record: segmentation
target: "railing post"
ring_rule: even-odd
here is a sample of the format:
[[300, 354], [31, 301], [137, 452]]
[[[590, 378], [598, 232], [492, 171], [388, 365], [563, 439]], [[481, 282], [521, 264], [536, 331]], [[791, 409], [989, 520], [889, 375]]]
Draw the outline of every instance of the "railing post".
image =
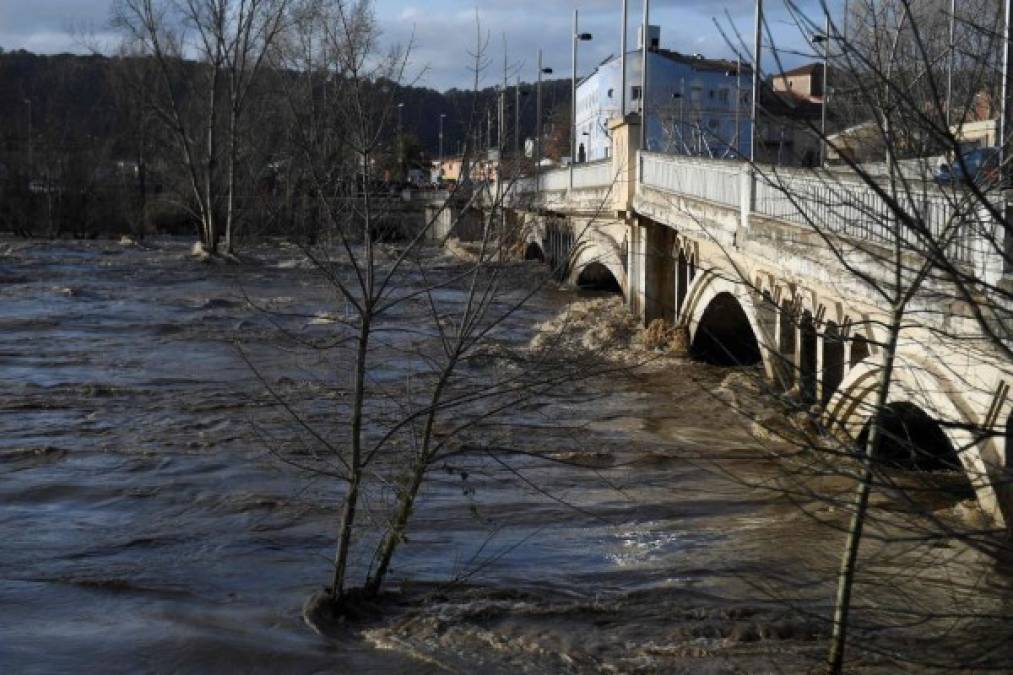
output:
[[750, 213], [755, 210], [756, 203], [755, 200], [755, 171], [751, 164], [744, 164], [740, 170], [738, 178], [740, 182], [739, 227], [736, 233], [736, 245], [740, 244], [749, 230], [750, 222]]

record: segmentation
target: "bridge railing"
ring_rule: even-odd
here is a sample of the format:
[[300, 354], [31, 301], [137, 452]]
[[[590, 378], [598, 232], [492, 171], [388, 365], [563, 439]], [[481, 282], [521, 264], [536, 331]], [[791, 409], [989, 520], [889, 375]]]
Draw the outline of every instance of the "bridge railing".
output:
[[590, 163], [580, 163], [572, 166], [573, 176], [572, 189], [587, 189], [608, 187], [614, 181], [612, 162], [611, 158]]
[[[894, 245], [897, 235], [909, 250], [926, 250], [926, 234], [942, 245], [948, 258], [961, 264], [980, 265], [990, 233], [991, 216], [986, 206], [968, 202], [959, 191], [945, 191], [931, 183], [917, 181], [905, 183], [906, 190], [896, 192], [895, 206], [878, 191], [864, 182], [812, 170], [773, 168], [766, 171], [758, 170], [754, 184], [753, 213], [819, 230], [824, 233], [889, 247]], [[897, 211], [921, 221], [925, 230], [920, 234], [910, 227], [896, 227]], [[1001, 197], [997, 193], [994, 206], [998, 207]]]
[[569, 189], [569, 169], [564, 167], [542, 172], [539, 177], [539, 187], [540, 191], [565, 191]]
[[514, 180], [511, 189], [511, 191], [516, 194], [521, 194], [535, 192], [537, 191], [537, 182], [535, 176], [524, 176]]
[[742, 185], [746, 165], [740, 162], [640, 152], [640, 182], [647, 187], [685, 195], [739, 209], [742, 204]]

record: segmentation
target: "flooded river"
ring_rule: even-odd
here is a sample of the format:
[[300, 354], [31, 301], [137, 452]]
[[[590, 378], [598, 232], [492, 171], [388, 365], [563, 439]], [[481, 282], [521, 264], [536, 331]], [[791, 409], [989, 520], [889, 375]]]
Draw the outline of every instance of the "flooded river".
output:
[[[329, 582], [341, 485], [284, 461], [276, 449], [294, 436], [288, 419], [265, 393], [265, 383], [310, 402], [327, 398], [319, 382], [342, 379], [290, 336], [322, 336], [342, 306], [294, 247], [263, 245], [242, 265], [200, 264], [188, 256], [188, 242], [158, 238], [141, 247], [108, 242], [30, 242], [7, 239], [0, 249], [0, 673], [372, 672], [804, 672], [818, 667], [825, 649], [834, 569], [844, 537], [819, 519], [841, 528], [846, 517], [824, 506], [807, 512], [761, 485], [779, 471], [745, 419], [725, 406], [728, 392], [758, 373], [667, 357], [634, 372], [575, 384], [571, 393], [507, 413], [498, 420], [519, 450], [587, 460], [588, 469], [526, 456], [504, 463], [469, 457], [466, 490], [458, 472], [434, 472], [389, 580], [395, 598], [389, 615], [338, 638], [323, 638], [304, 625], [300, 609], [308, 596]], [[853, 667], [870, 672], [922, 671], [893, 657], [916, 652], [943, 667], [979, 654], [998, 664], [1008, 657], [1007, 584], [958, 543], [896, 548], [871, 540], [858, 613], [870, 629]], [[527, 342], [540, 324], [573, 306], [595, 300], [601, 312], [622, 313], [618, 300], [604, 301], [548, 286], [510, 320], [508, 338]], [[874, 617], [901, 608], [955, 616], [890, 632], [872, 630]], [[378, 381], [402, 377], [405, 364], [394, 358], [370, 375]], [[237, 339], [257, 371], [240, 358]]]

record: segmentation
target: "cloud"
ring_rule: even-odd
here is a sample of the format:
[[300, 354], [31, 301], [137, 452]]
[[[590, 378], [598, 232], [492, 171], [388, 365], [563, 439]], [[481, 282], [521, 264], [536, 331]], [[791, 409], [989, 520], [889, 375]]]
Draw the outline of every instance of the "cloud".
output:
[[[407, 4], [399, 0], [374, 0], [384, 45], [406, 45], [413, 39], [412, 65], [414, 73], [425, 73], [419, 84], [440, 89], [470, 87], [475, 38], [475, 5], [455, 0], [416, 0]], [[503, 35], [506, 39], [512, 72], [529, 81], [534, 78], [537, 51], [542, 48], [545, 60], [559, 78], [569, 75], [573, 2], [556, 0], [476, 0], [484, 38], [488, 38], [487, 58], [491, 61], [483, 76], [483, 87], [502, 81]], [[0, 45], [5, 49], [22, 48], [44, 53], [86, 50], [80, 35], [93, 34], [111, 48], [117, 36], [109, 31], [110, 4], [104, 0], [0, 0]], [[734, 53], [714, 25], [715, 16], [726, 25], [725, 10], [746, 43], [752, 34], [754, 0], [656, 0], [652, 5], [651, 22], [662, 26], [662, 47], [728, 57]], [[580, 72], [585, 73], [607, 57], [619, 52], [620, 0], [579, 0], [581, 31], [593, 32], [594, 40], [580, 45]], [[768, 22], [780, 47], [796, 48], [802, 43], [797, 30], [781, 7], [769, 8]], [[639, 0], [629, 0], [629, 47], [633, 48], [642, 10]], [[806, 0], [803, 9], [815, 17], [821, 0]]]

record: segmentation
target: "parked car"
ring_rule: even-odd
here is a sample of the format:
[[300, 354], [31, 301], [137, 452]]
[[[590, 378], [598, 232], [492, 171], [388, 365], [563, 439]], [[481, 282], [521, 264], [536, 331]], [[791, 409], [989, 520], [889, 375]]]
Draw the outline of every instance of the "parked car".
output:
[[998, 184], [1000, 179], [999, 168], [1000, 151], [998, 147], [991, 146], [973, 149], [961, 155], [959, 159], [951, 164], [941, 164], [934, 175], [935, 183], [942, 185], [953, 185], [973, 183], [980, 186], [993, 186]]

